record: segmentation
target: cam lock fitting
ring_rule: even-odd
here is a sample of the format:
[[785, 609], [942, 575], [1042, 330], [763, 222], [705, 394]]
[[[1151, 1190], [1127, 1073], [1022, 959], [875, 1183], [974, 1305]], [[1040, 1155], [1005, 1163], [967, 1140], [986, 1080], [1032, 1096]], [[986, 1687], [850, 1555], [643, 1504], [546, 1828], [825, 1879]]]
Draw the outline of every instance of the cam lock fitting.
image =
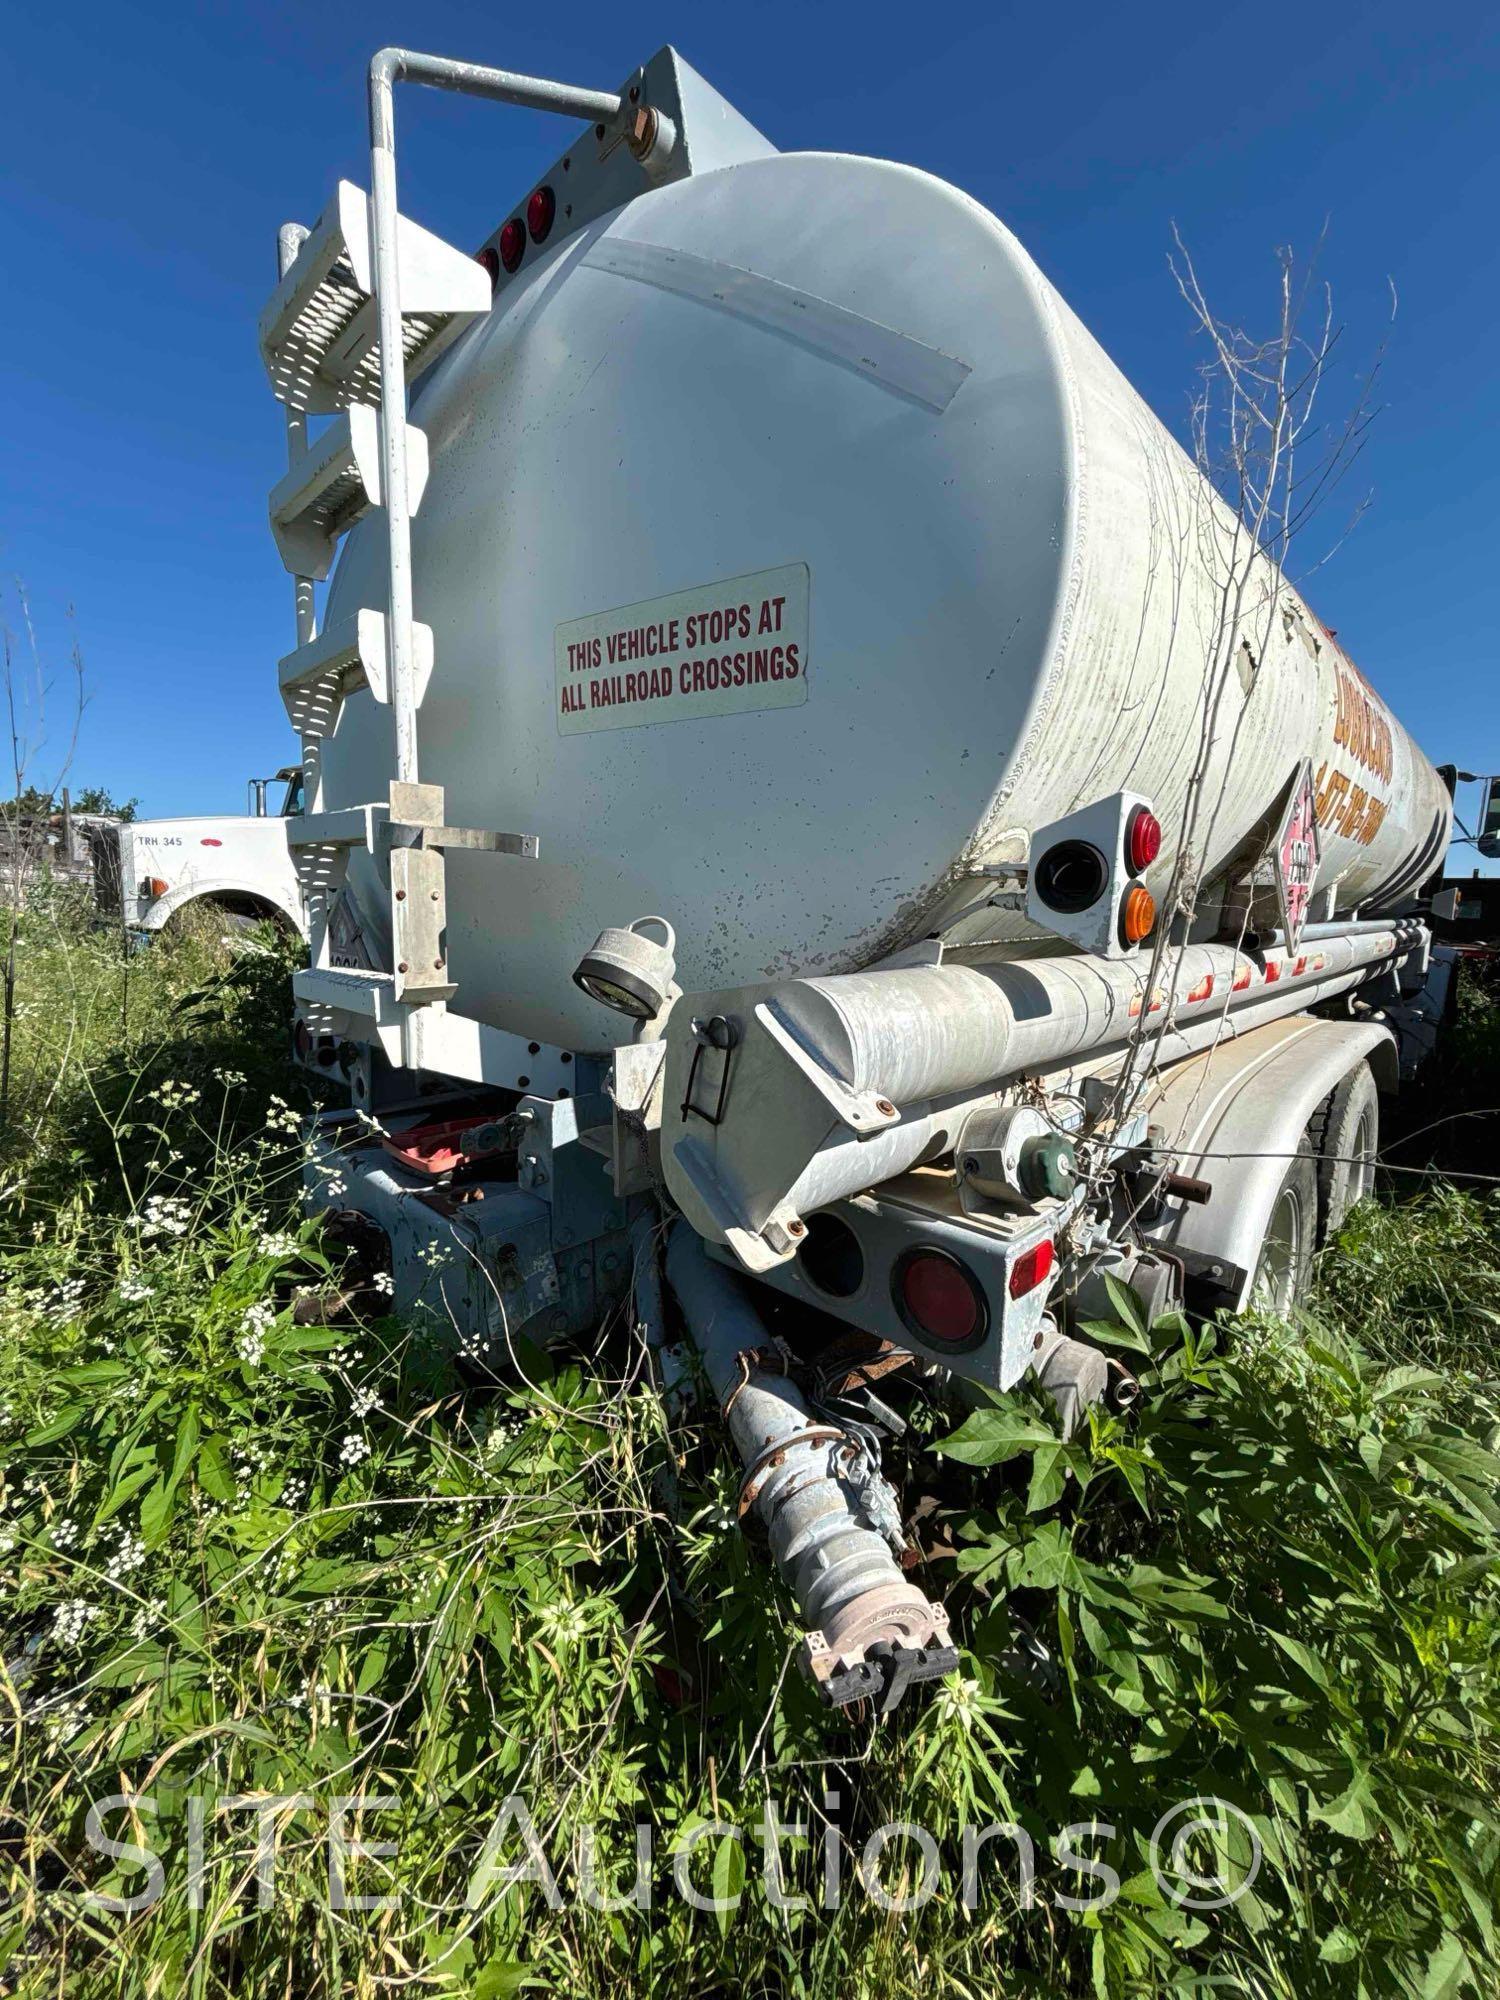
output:
[[1077, 1157], [1074, 1142], [1056, 1131], [1040, 1111], [1030, 1104], [980, 1108], [964, 1122], [955, 1151], [961, 1189], [983, 1200], [1024, 1207], [1044, 1198], [1066, 1200], [1073, 1194], [1077, 1178]]
[[1018, 1178], [1021, 1191], [1033, 1200], [1044, 1198], [1065, 1200], [1072, 1194], [1077, 1178], [1077, 1157], [1074, 1143], [1059, 1135], [1029, 1139], [1021, 1146], [1018, 1161]]

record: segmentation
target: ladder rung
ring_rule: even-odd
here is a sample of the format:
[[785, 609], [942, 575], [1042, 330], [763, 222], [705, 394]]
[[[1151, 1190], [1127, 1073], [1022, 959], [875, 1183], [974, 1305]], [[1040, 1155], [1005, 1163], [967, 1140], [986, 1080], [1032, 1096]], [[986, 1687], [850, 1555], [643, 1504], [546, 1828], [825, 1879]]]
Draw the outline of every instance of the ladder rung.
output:
[[[381, 395], [376, 315], [373, 301], [367, 301], [355, 314], [324, 356], [315, 380], [320, 402], [307, 406], [315, 413], [319, 408], [340, 409], [357, 400], [379, 406]], [[411, 382], [434, 362], [470, 324], [476, 313], [430, 314], [411, 313], [403, 308], [402, 333], [406, 380]], [[481, 269], [479, 273], [488, 295], [489, 279]]]
[[[350, 182], [340, 182], [332, 201], [306, 239], [262, 315], [259, 330], [261, 350], [276, 396], [296, 409], [316, 413], [336, 412], [355, 400], [379, 403], [379, 390], [368, 197]], [[477, 261], [406, 217], [397, 216], [397, 251], [407, 377], [420, 373], [477, 316], [489, 310], [493, 299], [490, 276]]]
[[[368, 405], [356, 404], [336, 418], [281, 479], [270, 496], [270, 523], [285, 567], [295, 575], [322, 580], [329, 572], [338, 539], [371, 507], [382, 503], [378, 412]], [[415, 514], [425, 490], [428, 468], [427, 434], [410, 423], [406, 427], [408, 507]]]
[[378, 826], [389, 817], [389, 803], [382, 802], [361, 804], [323, 813], [306, 814], [287, 819], [288, 845], [294, 849], [362, 847], [375, 851]]
[[[348, 692], [366, 685], [380, 704], [389, 701], [389, 675], [385, 615], [377, 610], [365, 608], [335, 624], [281, 660], [278, 673], [281, 694], [293, 726], [302, 733], [326, 734], [339, 704]], [[421, 704], [430, 676], [434, 654], [432, 628], [414, 620], [412, 627], [416, 705]]]
[[293, 978], [294, 995], [298, 1000], [338, 1008], [382, 1022], [394, 1022], [400, 1019], [393, 974], [323, 967], [312, 967], [295, 971]]

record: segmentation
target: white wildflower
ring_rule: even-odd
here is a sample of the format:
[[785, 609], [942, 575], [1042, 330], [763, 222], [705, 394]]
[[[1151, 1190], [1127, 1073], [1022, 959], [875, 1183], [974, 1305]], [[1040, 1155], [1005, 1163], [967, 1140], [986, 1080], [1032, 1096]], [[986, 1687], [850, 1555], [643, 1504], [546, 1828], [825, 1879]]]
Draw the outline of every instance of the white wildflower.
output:
[[64, 1601], [55, 1611], [51, 1636], [61, 1647], [72, 1648], [78, 1644], [88, 1624], [102, 1616], [100, 1608], [80, 1599], [72, 1599]]
[[395, 1288], [394, 1279], [391, 1273], [383, 1271], [373, 1273], [369, 1281], [372, 1289], [383, 1296], [393, 1296]]
[[230, 1087], [244, 1085], [246, 1081], [245, 1073], [236, 1069], [224, 1068], [216, 1068], [213, 1073], [216, 1079], [226, 1087]]
[[183, 1198], [152, 1194], [146, 1201], [144, 1213], [136, 1218], [141, 1234], [145, 1237], [156, 1236], [181, 1237], [187, 1233], [192, 1213], [190, 1202]]
[[298, 1131], [302, 1122], [300, 1114], [287, 1105], [285, 1100], [274, 1094], [269, 1099], [265, 1122], [267, 1129], [273, 1131], [283, 1131], [290, 1134]]
[[198, 1102], [201, 1094], [197, 1088], [169, 1079], [150, 1095], [165, 1109], [170, 1111], [185, 1108]]
[[250, 1366], [258, 1366], [263, 1357], [268, 1333], [276, 1317], [276, 1308], [268, 1301], [260, 1301], [248, 1307], [243, 1316], [236, 1347], [242, 1359]]
[[112, 1579], [118, 1579], [140, 1568], [147, 1558], [143, 1540], [128, 1528], [121, 1527], [118, 1546], [105, 1564], [105, 1574]]
[[138, 1276], [128, 1274], [119, 1280], [117, 1290], [119, 1298], [125, 1303], [143, 1303], [154, 1296], [154, 1287], [146, 1280]]
[[78, 1316], [86, 1283], [81, 1277], [72, 1277], [62, 1281], [54, 1287], [46, 1300], [45, 1308], [49, 1317], [55, 1324], [62, 1326], [70, 1323]]
[[68, 1700], [46, 1715], [44, 1723], [48, 1738], [49, 1747], [53, 1747], [71, 1738], [87, 1726], [91, 1718], [83, 1703]]
[[52, 1523], [50, 1531], [51, 1539], [54, 1549], [65, 1550], [72, 1547], [78, 1541], [79, 1531], [78, 1524], [69, 1517], [61, 1517]]
[[340, 1449], [340, 1462], [351, 1467], [358, 1464], [371, 1455], [371, 1448], [368, 1442], [363, 1436], [352, 1433], [345, 1436]]
[[261, 1255], [282, 1257], [294, 1254], [300, 1248], [299, 1239], [295, 1233], [290, 1231], [266, 1231], [258, 1237], [257, 1248]]
[[358, 1389], [354, 1394], [351, 1405], [351, 1415], [357, 1419], [363, 1417], [380, 1408], [378, 1391], [367, 1385]]

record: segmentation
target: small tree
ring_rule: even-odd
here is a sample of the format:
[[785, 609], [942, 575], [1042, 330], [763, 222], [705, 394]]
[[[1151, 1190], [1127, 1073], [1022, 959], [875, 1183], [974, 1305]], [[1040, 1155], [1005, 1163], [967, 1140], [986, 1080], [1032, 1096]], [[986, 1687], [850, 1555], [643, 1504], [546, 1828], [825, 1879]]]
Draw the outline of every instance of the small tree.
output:
[[[1188, 447], [1198, 475], [1197, 493], [1185, 515], [1173, 519], [1165, 533], [1167, 584], [1180, 604], [1190, 569], [1209, 581], [1210, 629], [1182, 827], [1155, 935], [1149, 984], [1157, 984], [1169, 949], [1196, 916], [1204, 856], [1211, 845], [1224, 790], [1211, 779], [1230, 694], [1241, 684], [1242, 651], [1249, 646], [1251, 672], [1264, 655], [1286, 601], [1295, 546], [1359, 459], [1374, 415], [1380, 352], [1354, 387], [1343, 413], [1329, 420], [1323, 411], [1344, 329], [1335, 321], [1331, 288], [1317, 277], [1318, 253], [1302, 268], [1289, 248], [1277, 250], [1276, 312], [1268, 335], [1256, 335], [1219, 316], [1209, 302], [1192, 258], [1175, 226], [1169, 268], [1207, 350], [1190, 406]], [[1119, 1096], [1133, 1093], [1150, 1073], [1172, 1016], [1170, 1003], [1152, 1021], [1143, 1016]], [[1360, 499], [1328, 547], [1302, 571], [1303, 578], [1329, 559], [1363, 513], [1368, 499]]]
[[54, 800], [71, 764], [86, 701], [82, 652], [75, 633], [70, 645], [64, 746], [53, 782], [43, 790], [30, 775], [31, 767], [47, 743], [47, 714], [54, 687], [44, 666], [25, 588], [17, 579], [13, 585], [25, 641], [25, 651], [7, 620], [0, 627], [0, 642], [3, 646], [3, 688], [9, 736], [12, 784], [10, 800], [0, 806], [0, 830], [6, 842], [2, 865], [8, 909], [3, 981], [3, 1019], [0, 1023], [0, 1124], [8, 1119], [17, 955], [21, 912], [27, 883], [46, 849], [48, 820], [55, 809]]

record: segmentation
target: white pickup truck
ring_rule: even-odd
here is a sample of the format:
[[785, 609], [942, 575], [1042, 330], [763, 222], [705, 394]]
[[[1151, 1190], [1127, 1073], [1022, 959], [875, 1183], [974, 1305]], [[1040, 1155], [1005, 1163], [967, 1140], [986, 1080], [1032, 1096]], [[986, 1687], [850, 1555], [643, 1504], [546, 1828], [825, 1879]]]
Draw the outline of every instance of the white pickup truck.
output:
[[[120, 907], [127, 930], [158, 933], [174, 915], [189, 905], [207, 904], [238, 920], [279, 919], [307, 937], [305, 906], [288, 841], [288, 822], [302, 812], [302, 770], [291, 765], [270, 778], [250, 780], [251, 811], [243, 815], [215, 815], [143, 820], [99, 828], [93, 837], [96, 885], [101, 903]], [[285, 787], [278, 811], [267, 811], [267, 789], [279, 783]]]

